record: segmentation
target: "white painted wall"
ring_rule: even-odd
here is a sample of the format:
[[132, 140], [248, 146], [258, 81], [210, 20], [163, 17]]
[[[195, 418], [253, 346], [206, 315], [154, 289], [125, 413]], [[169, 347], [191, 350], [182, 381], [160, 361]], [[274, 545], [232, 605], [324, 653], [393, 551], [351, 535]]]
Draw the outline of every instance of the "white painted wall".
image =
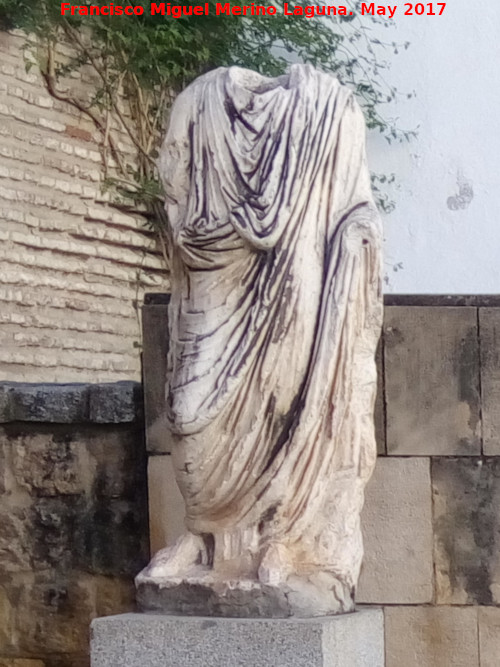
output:
[[[386, 115], [399, 118], [398, 125], [409, 130], [419, 126], [418, 137], [409, 143], [388, 145], [380, 135], [370, 135], [368, 147], [370, 166], [375, 172], [396, 173], [398, 184], [390, 193], [396, 204], [396, 210], [385, 217], [385, 238], [386, 291], [398, 293], [500, 293], [500, 4], [495, 0], [485, 0], [479, 5], [468, 0], [450, 0], [443, 17], [403, 16], [403, 3], [399, 4], [393, 29], [376, 28], [385, 41], [389, 35], [399, 42], [412, 42], [409, 49], [391, 57], [393, 67], [386, 78], [403, 92], [416, 91], [416, 97], [410, 100], [402, 98], [388, 109]], [[450, 210], [451, 199], [459, 195], [460, 184], [473, 187], [473, 199], [457, 210]]]

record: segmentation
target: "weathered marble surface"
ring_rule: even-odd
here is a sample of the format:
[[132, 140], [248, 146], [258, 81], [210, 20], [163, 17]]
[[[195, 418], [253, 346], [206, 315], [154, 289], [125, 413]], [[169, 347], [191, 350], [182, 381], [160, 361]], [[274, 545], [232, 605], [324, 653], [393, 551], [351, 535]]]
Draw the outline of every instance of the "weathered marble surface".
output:
[[373, 418], [376, 384], [375, 351], [381, 327], [380, 260], [381, 234], [379, 217], [373, 204], [364, 147], [364, 121], [350, 91], [332, 77], [307, 66], [293, 65], [288, 74], [273, 80], [240, 68], [218, 69], [198, 79], [176, 100], [159, 162], [167, 197], [168, 238], [172, 260], [172, 298], [169, 307], [170, 344], [165, 423], [177, 479], [186, 504], [186, 532], [175, 545], [159, 552], [137, 579], [140, 601], [148, 608], [238, 616], [324, 615], [350, 611], [363, 555], [359, 517], [365, 487], [376, 458]]

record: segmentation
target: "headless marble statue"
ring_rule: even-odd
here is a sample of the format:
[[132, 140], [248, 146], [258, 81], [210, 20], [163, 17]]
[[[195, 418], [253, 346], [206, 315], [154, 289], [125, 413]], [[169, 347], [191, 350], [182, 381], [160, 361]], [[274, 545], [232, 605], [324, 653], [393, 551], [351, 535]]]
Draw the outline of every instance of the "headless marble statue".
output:
[[365, 488], [376, 459], [373, 418], [376, 383], [375, 352], [383, 316], [380, 288], [381, 228], [372, 197], [365, 155], [363, 117], [350, 91], [331, 76], [307, 66], [293, 65], [287, 75], [272, 79], [237, 67], [217, 69], [199, 78], [176, 99], [159, 163], [166, 194], [172, 261], [172, 294], [169, 313], [170, 344], [166, 407], [166, 419], [176, 477], [186, 504], [186, 532], [174, 546], [161, 550], [136, 580], [141, 606], [169, 612], [234, 616], [313, 616], [351, 611], [362, 558], [360, 516]]

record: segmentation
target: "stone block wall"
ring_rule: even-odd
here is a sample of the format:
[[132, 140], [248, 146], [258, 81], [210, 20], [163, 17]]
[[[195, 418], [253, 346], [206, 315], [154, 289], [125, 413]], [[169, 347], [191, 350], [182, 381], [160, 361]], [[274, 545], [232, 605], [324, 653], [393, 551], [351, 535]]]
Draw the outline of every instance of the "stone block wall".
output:
[[[108, 204], [109, 194], [102, 191], [103, 174], [100, 136], [91, 122], [73, 107], [49, 96], [36, 65], [26, 72], [24, 47], [25, 35], [0, 31], [0, 379], [33, 382], [103, 382], [123, 380], [140, 380], [140, 308], [145, 290], [165, 289], [167, 284], [165, 268], [153, 234], [139, 214], [122, 212]], [[84, 99], [92, 93], [92, 79], [83, 71], [66, 83]], [[133, 148], [125, 130], [116, 129], [120, 152], [126, 157], [133, 156]], [[67, 58], [68, 53], [61, 47], [60, 58]]]
[[386, 667], [493, 667], [500, 664], [500, 453], [500, 425], [498, 421], [498, 389], [500, 385], [500, 299], [493, 297], [387, 297], [382, 345], [383, 398], [378, 418], [385, 426], [379, 430], [379, 462], [368, 488], [363, 516], [366, 558], [358, 592], [359, 603], [384, 605], [386, 630]]
[[[500, 297], [401, 297], [387, 296], [384, 327], [379, 353], [379, 389], [376, 407], [376, 424], [379, 458], [375, 473], [367, 488], [363, 522], [366, 555], [357, 596], [358, 604], [384, 607], [386, 638], [386, 667], [499, 667], [500, 659]], [[175, 483], [167, 449], [155, 424], [158, 420], [168, 340], [166, 336], [167, 299], [151, 295], [144, 309], [145, 389], [149, 458], [148, 468], [152, 552], [175, 539], [182, 529], [183, 503]]]
[[131, 381], [98, 385], [40, 385], [0, 382], [0, 667], [88, 667], [89, 623], [95, 617], [135, 610], [133, 578], [148, 560], [146, 467], [140, 385]]

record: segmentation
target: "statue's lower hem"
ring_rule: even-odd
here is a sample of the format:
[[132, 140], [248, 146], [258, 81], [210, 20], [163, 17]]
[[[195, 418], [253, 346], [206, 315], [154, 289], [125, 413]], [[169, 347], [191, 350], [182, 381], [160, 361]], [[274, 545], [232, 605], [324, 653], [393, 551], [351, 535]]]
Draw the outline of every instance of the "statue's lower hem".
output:
[[332, 575], [325, 573], [318, 573], [309, 577], [289, 576], [285, 582], [274, 585], [265, 585], [258, 581], [251, 579], [219, 580], [214, 577], [206, 576], [184, 578], [176, 577], [152, 578], [142, 574], [137, 577], [137, 600], [141, 610], [193, 616], [212, 616], [242, 618], [276, 618], [329, 616], [348, 613], [354, 611], [353, 592]]

